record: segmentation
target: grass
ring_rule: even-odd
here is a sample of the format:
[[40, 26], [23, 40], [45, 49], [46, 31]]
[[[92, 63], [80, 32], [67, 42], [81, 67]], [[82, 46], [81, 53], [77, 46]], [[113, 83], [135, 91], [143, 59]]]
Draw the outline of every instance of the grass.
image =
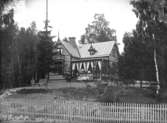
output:
[[119, 96], [120, 101], [122, 102], [137, 103], [146, 103], [144, 104], [151, 103], [155, 103], [159, 102], [157, 100], [153, 95], [152, 90], [148, 89], [138, 88], [124, 88], [122, 92]]
[[58, 91], [62, 92], [62, 96], [65, 97], [67, 98], [65, 99], [78, 99], [76, 100], [89, 99], [87, 100], [91, 99], [94, 99], [95, 100], [97, 96], [97, 93], [95, 88], [61, 88], [63, 89], [58, 89]]
[[[90, 86], [90, 85], [86, 87], [86, 86], [81, 88], [75, 87], [67, 87], [54, 89], [36, 88], [20, 89], [22, 90], [17, 91], [17, 93], [10, 96], [7, 98], [15, 101], [19, 101], [17, 100], [24, 101], [24, 98], [28, 99], [35, 102], [43, 103], [47, 102], [51, 102], [60, 97], [61, 97], [64, 99], [71, 100], [69, 99], [77, 100], [81, 100], [96, 101], [100, 101], [104, 102], [110, 98], [112, 99], [111, 102], [113, 101], [113, 97], [116, 98], [114, 101], [124, 102], [135, 103], [166, 103], [167, 101], [167, 100], [161, 97], [160, 99], [155, 98], [153, 95], [153, 91], [150, 89], [137, 88], [129, 87], [105, 87], [108, 85], [104, 84], [97, 84], [97, 86]], [[165, 90], [163, 92], [163, 97], [167, 97], [167, 94]]]
[[[27, 99], [29, 99], [29, 101], [43, 103], [50, 101], [50, 102], [53, 101], [58, 98], [61, 97], [64, 99], [68, 100], [72, 99], [77, 100], [99, 101], [104, 100], [104, 101], [101, 102], [105, 102], [105, 97], [107, 98], [109, 97], [113, 98], [113, 96], [116, 96], [117, 100], [114, 101], [136, 103], [156, 103], [158, 102], [155, 97], [154, 98], [151, 94], [151, 90], [146, 89], [134, 88], [126, 88], [114, 87], [110, 87], [109, 89], [108, 87], [106, 92], [104, 92], [105, 89], [99, 88], [101, 89], [95, 88], [70, 88], [52, 89], [47, 90], [45, 89], [24, 89], [19, 91], [15, 94], [12, 95], [7, 98], [13, 100], [18, 100], [22, 101], [26, 102]], [[25, 97], [25, 101], [24, 100]]]
[[[72, 99], [79, 100], [98, 101], [102, 97], [112, 97], [112, 95], [115, 95], [116, 96], [118, 100], [115, 100], [121, 102], [140, 103], [158, 103], [158, 102], [155, 97], [152, 96], [152, 90], [148, 89], [135, 88], [129, 87], [110, 87], [106, 88], [106, 85], [101, 85], [99, 84], [96, 88], [94, 87], [89, 86], [86, 88], [74, 88], [74, 87], [55, 89], [33, 88], [26, 89], [22, 89], [18, 91], [14, 94], [8, 97], [8, 100], [12, 102], [25, 103], [29, 101], [31, 102], [32, 106], [38, 105], [39, 106], [35, 107], [41, 111], [44, 109], [40, 109], [40, 106], [43, 104], [52, 104], [56, 99], [61, 97], [64, 99], [68, 100]], [[5, 123], [15, 123], [14, 121], [4, 122]], [[80, 121], [77, 123], [87, 123], [84, 121]], [[30, 123], [27, 121], [23, 123]], [[75, 120], [74, 122], [72, 121], [71, 123], [75, 123]], [[64, 122], [63, 120], [63, 123], [66, 123], [66, 121]], [[36, 123], [38, 122], [33, 122]], [[39, 122], [42, 123], [44, 122]]]

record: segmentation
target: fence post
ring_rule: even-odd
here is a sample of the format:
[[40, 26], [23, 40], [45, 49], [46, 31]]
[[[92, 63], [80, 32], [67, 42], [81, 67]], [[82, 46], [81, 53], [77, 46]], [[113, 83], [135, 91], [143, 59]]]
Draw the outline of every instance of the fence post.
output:
[[146, 118], [148, 123], [150, 121], [149, 116], [149, 104], [146, 104], [146, 111], [147, 117]]
[[131, 121], [131, 117], [130, 119], [131, 111], [130, 113], [131, 109], [130, 105], [131, 107], [130, 103], [127, 103], [127, 107], [128, 115], [128, 121], [132, 122]]
[[154, 104], [150, 104], [149, 111], [151, 113], [149, 117], [150, 117], [151, 123], [153, 121], [152, 116], [153, 118], [153, 114], [152, 105]]
[[137, 109], [137, 105], [138, 104], [134, 103], [134, 107], [135, 111], [134, 119], [137, 119], [138, 122], [138, 118]]
[[141, 122], [141, 104], [138, 104], [138, 108], [139, 116], [139, 122]]
[[[161, 116], [163, 121], [165, 121], [165, 119], [164, 119], [164, 114], [165, 114], [165, 107], [164, 107], [164, 104], [162, 104], [162, 116]], [[163, 116], [163, 117], [162, 116]]]
[[8, 107], [8, 103], [5, 98], [4, 101], [6, 104], [7, 111], [4, 113], [8, 116], [6, 116], [7, 121], [9, 116], [8, 117], [9, 108], [8, 110], [9, 105]]
[[165, 109], [164, 107], [165, 111], [165, 123], [167, 122], [167, 104], [165, 104]]
[[159, 104], [158, 112], [159, 114], [159, 120], [161, 123], [161, 105]]
[[159, 122], [159, 104], [157, 104], [157, 109], [156, 107], [157, 112], [157, 116], [156, 114], [157, 117], [157, 121]]
[[124, 106], [125, 112], [125, 121], [127, 121], [128, 114], [127, 109], [127, 103], [124, 103], [125, 108]]
[[154, 118], [153, 116], [154, 119], [154, 123], [155, 122], [157, 121], [156, 112], [156, 105], [153, 105], [154, 116], [153, 114]]
[[159, 104], [159, 119], [161, 123], [162, 121], [162, 119], [161, 118], [163, 109], [162, 108], [162, 104]]
[[124, 119], [125, 112], [124, 107], [124, 103], [125, 102], [121, 103], [121, 108], [122, 110], [121, 115], [122, 113], [121, 121], [125, 120]]
[[158, 122], [160, 122], [161, 121], [160, 116], [160, 104], [158, 104], [158, 118], [159, 116]]
[[7, 120], [10, 120], [10, 103], [8, 101], [7, 99], [7, 102], [8, 106], [7, 104], [8, 109], [7, 107], [8, 111], [8, 115]]
[[2, 98], [0, 96], [0, 121], [2, 118]]

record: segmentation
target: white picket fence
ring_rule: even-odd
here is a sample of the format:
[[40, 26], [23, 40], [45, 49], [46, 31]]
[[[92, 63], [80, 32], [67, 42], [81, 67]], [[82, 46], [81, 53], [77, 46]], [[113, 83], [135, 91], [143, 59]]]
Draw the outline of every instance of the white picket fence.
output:
[[64, 100], [57, 100], [53, 102], [55, 103], [41, 104], [37, 104], [33, 102], [19, 103], [21, 102], [11, 102], [7, 100], [5, 100], [0, 103], [0, 118], [4, 120], [21, 120], [42, 121], [48, 121], [53, 122], [57, 120], [76, 121], [81, 121], [93, 123], [93, 122], [97, 123], [97, 122], [101, 123], [105, 122], [110, 123], [113, 121], [120, 123], [153, 123], [167, 123], [167, 104], [145, 104], [123, 103], [103, 103], [80, 101], [72, 100], [74, 101]]

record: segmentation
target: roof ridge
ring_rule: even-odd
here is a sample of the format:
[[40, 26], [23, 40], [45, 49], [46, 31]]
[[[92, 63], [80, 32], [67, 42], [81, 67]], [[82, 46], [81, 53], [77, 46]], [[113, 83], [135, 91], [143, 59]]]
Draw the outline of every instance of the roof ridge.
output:
[[103, 43], [112, 42], [116, 42], [114, 41], [105, 41], [101, 42], [97, 42], [91, 44]]
[[79, 47], [80, 46], [76, 45], [77, 47], [76, 48], [78, 52], [79, 56], [80, 57], [81, 57], [80, 50], [79, 52]]

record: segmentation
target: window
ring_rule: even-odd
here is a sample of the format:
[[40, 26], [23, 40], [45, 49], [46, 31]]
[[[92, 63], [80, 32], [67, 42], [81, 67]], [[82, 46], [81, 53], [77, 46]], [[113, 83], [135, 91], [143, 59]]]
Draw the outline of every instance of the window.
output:
[[166, 5], [163, 9], [164, 15], [165, 16], [167, 16], [167, 7]]
[[62, 50], [63, 52], [62, 48], [57, 48], [57, 53], [60, 55], [62, 55]]
[[91, 56], [92, 55], [93, 55], [97, 52], [95, 48], [93, 48], [92, 43], [90, 47], [88, 50]]

